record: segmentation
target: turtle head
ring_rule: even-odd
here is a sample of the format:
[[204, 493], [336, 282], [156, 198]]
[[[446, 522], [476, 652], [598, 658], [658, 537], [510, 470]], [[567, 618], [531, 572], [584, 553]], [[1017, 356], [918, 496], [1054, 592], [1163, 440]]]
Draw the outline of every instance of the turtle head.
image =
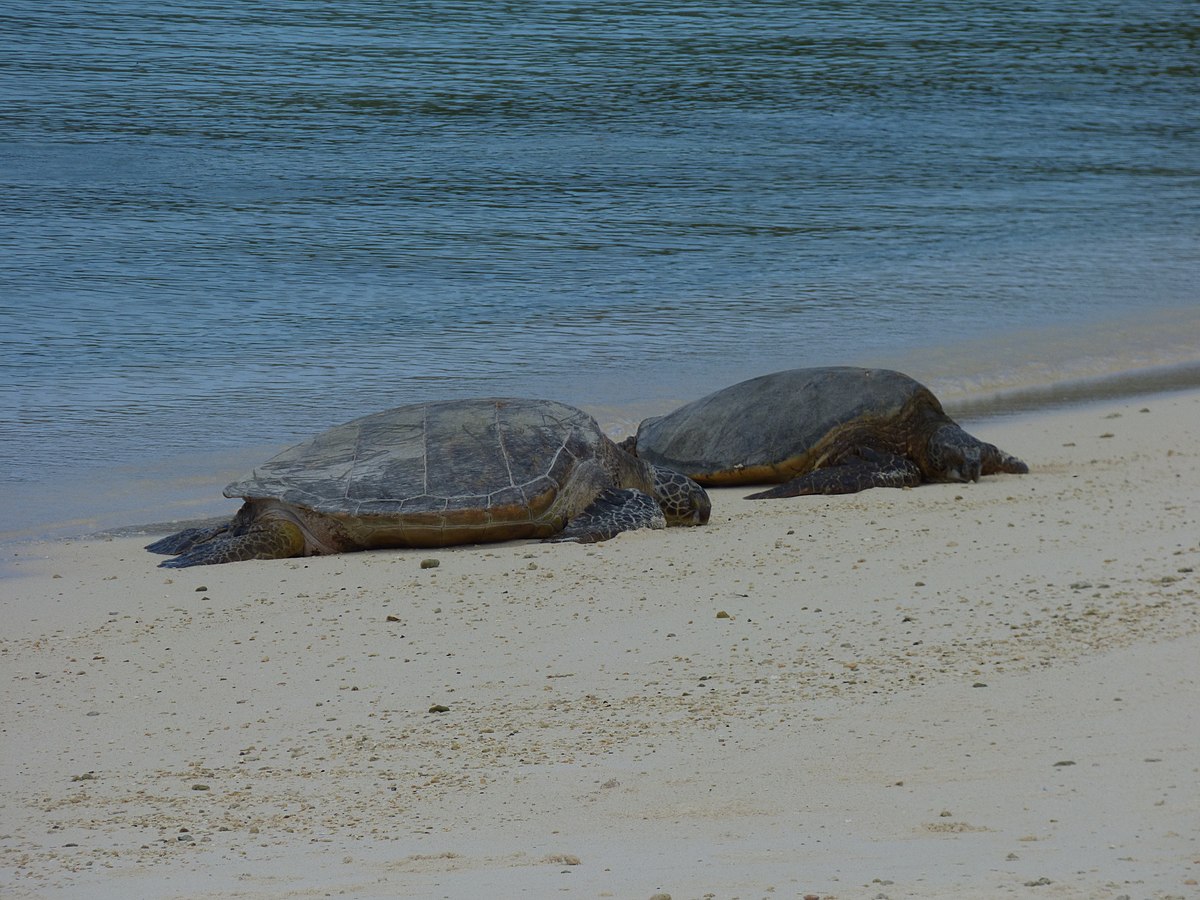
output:
[[693, 480], [672, 470], [651, 465], [654, 494], [669, 525], [702, 525], [708, 522], [711, 510], [711, 502], [705, 490]]
[[973, 482], [978, 480], [982, 473], [982, 443], [954, 424], [946, 424], [936, 429], [930, 439], [927, 450], [928, 470], [926, 474], [931, 481]]

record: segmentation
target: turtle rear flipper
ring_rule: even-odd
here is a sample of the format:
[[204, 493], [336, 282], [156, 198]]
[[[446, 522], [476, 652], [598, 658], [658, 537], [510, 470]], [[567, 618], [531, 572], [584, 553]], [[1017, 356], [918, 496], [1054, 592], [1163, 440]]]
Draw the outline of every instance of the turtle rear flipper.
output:
[[562, 531], [547, 540], [554, 542], [571, 541], [584, 543], [607, 540], [622, 532], [644, 528], [666, 528], [666, 520], [659, 503], [652, 497], [641, 490], [609, 488], [602, 491], [583, 512], [568, 522]]
[[302, 530], [293, 522], [277, 519], [268, 519], [252, 523], [243, 529], [225, 529], [226, 533], [220, 534], [194, 546], [186, 552], [160, 563], [160, 567], [175, 568], [257, 559], [278, 559], [295, 557], [304, 555], [306, 542]]
[[922, 483], [921, 469], [911, 460], [893, 453], [861, 448], [839, 464], [814, 470], [768, 490], [749, 495], [745, 499], [766, 499], [808, 495], [856, 493], [873, 487], [911, 487]]

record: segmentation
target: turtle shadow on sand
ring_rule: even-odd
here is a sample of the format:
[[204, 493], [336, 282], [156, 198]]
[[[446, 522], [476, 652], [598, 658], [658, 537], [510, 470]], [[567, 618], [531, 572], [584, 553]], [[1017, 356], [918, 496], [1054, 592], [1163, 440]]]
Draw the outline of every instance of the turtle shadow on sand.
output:
[[660, 417], [647, 419], [621, 446], [649, 463], [678, 471], [709, 487], [776, 483], [774, 488], [749, 495], [747, 499], [850, 493], [874, 487], [905, 487], [927, 482], [968, 482], [996, 473], [1028, 473], [1024, 462], [970, 435], [945, 414], [939, 401], [927, 388], [906, 375], [889, 370], [848, 367], [825, 367], [790, 370], [762, 376], [727, 387]]
[[433, 547], [528, 538], [586, 542], [604, 540], [626, 530], [707, 523], [711, 505], [705, 491], [691, 480], [626, 453], [605, 436], [593, 418], [572, 406], [541, 400], [492, 398], [408, 405], [366, 416], [333, 428], [279, 454], [224, 490], [226, 496], [246, 501], [231, 520], [212, 527], [187, 529], [150, 544], [145, 549], [173, 556], [160, 565], [174, 568], [252, 559], [272, 559], [392, 547]]

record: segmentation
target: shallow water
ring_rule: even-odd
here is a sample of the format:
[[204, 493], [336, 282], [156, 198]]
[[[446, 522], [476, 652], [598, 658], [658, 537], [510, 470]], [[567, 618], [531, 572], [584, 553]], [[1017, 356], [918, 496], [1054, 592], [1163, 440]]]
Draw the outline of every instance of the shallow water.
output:
[[261, 454], [355, 415], [430, 397], [506, 394], [553, 397], [594, 409], [612, 430], [741, 378], [781, 368], [844, 362], [895, 365], [929, 381], [947, 399], [1200, 360], [1196, 323], [1200, 220], [1200, 93], [1195, 2], [1080, 2], [947, 4], [731, 2], [715, 7], [682, 3], [266, 3], [209, 3], [7, 3], [0, 22], [0, 402], [0, 537], [60, 533], [222, 509], [218, 488]]

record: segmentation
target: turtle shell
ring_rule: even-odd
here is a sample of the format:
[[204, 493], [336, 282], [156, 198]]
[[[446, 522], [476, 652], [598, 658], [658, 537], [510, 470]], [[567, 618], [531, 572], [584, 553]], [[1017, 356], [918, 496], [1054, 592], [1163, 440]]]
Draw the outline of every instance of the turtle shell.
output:
[[376, 413], [339, 425], [280, 453], [223, 491], [226, 497], [276, 501], [344, 520], [364, 519], [419, 520], [433, 514], [431, 521], [468, 523], [472, 519], [499, 525], [530, 521], [549, 506], [580, 460], [592, 458], [606, 439], [593, 418], [573, 407], [545, 400], [491, 398], [414, 404]]
[[[927, 389], [910, 377], [891, 370], [850, 367], [800, 368], [761, 376], [727, 387], [660, 417], [648, 419], [639, 426], [636, 437], [636, 454], [651, 463], [676, 469], [705, 485], [740, 484], [782, 481], [815, 467], [834, 437], [847, 434], [848, 428], [883, 435], [892, 430], [905, 430], [915, 408], [922, 419], [945, 418], [939, 403]], [[895, 442], [902, 446], [909, 436], [896, 433]]]

